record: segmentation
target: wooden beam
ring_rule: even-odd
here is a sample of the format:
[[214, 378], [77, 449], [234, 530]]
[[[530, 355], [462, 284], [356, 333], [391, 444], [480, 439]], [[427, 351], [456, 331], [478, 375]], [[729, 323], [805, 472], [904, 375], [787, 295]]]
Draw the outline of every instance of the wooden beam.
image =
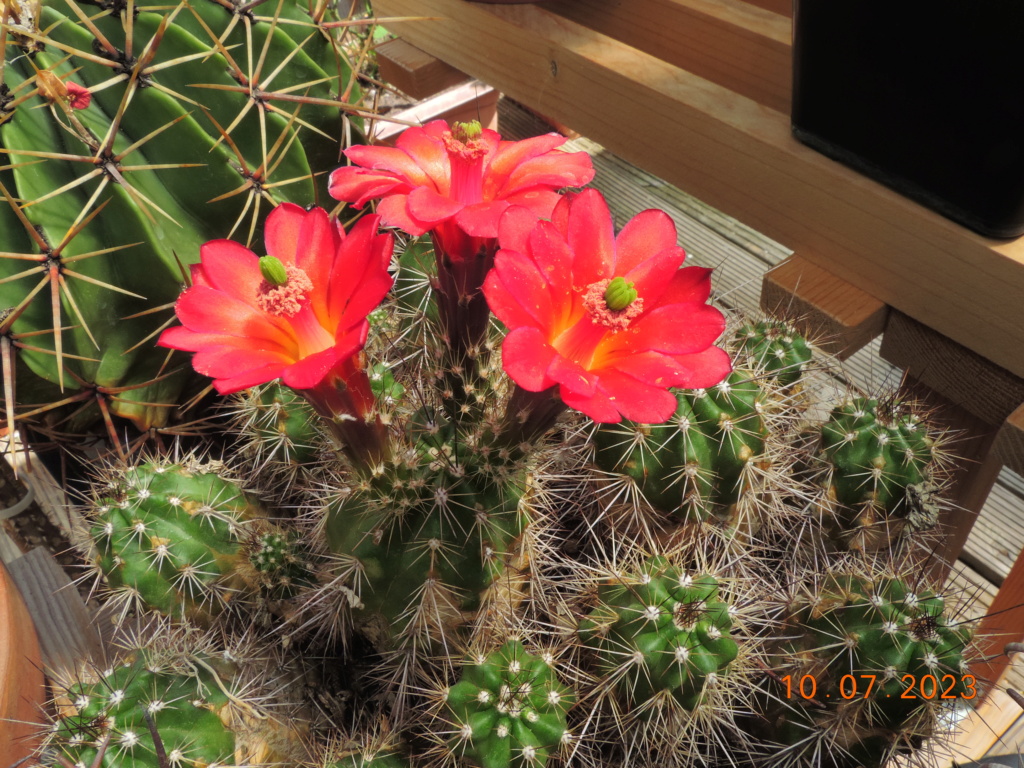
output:
[[989, 608], [988, 612], [979, 624], [977, 635], [981, 641], [981, 656], [987, 660], [972, 666], [972, 672], [978, 679], [994, 685], [1001, 679], [1011, 663], [1011, 657], [1002, 651], [1007, 642], [1024, 642], [1024, 557], [1019, 557], [1000, 588]]
[[766, 313], [788, 320], [820, 347], [843, 360], [884, 331], [888, 307], [873, 297], [795, 254], [764, 274], [762, 285], [760, 306]]
[[1024, 400], [1024, 380], [899, 311], [889, 314], [880, 352], [881, 356], [893, 364], [906, 370], [909, 375], [994, 427], [1001, 425]]
[[555, 0], [544, 5], [546, 9], [587, 28], [622, 42], [784, 113], [789, 113], [792, 91], [791, 52], [791, 19], [738, 0], [722, 0], [713, 4], [702, 0], [630, 0], [629, 4], [615, 0]]
[[994, 453], [1004, 465], [1019, 474], [1024, 475], [1024, 403], [1007, 418], [998, 433], [993, 448]]
[[45, 722], [44, 705], [48, 698], [45, 685], [37, 635], [31, 618], [15, 582], [0, 562], [0, 766], [13, 766], [33, 754], [41, 739]]
[[778, 241], [883, 302], [928, 325], [1019, 376], [1024, 376], [1024, 324], [1020, 320], [1020, 298], [1024, 293], [1024, 240], [995, 243], [963, 228], [799, 144], [792, 138], [788, 116], [536, 5], [483, 5], [452, 0], [376, 0], [375, 12], [392, 16], [415, 15], [440, 18], [388, 25], [414, 45], [491, 84], [515, 99], [576, 129], [632, 163], [655, 170], [668, 181]]
[[423, 99], [468, 80], [469, 76], [439, 59], [417, 48], [400, 38], [396, 38], [378, 45], [375, 50], [380, 75], [380, 79], [417, 100]]

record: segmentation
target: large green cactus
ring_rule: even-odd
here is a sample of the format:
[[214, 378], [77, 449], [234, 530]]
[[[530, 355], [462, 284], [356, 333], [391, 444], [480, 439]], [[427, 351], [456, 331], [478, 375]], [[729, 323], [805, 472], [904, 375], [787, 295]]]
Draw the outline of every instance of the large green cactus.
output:
[[972, 629], [955, 619], [943, 594], [900, 578], [879, 574], [871, 578], [857, 573], [839, 572], [808, 584], [790, 603], [776, 662], [775, 694], [766, 700], [766, 721], [771, 727], [771, 739], [786, 745], [789, 752], [820, 750], [829, 756], [822, 765], [846, 766], [879, 765], [892, 755], [910, 749], [939, 730], [938, 717], [941, 710], [957, 700], [977, 698], [979, 682], [971, 675], [967, 660], [972, 638]]
[[[48, 0], [41, 4], [5, 2], [2, 31], [5, 64], [0, 73], [0, 149], [8, 159], [0, 173], [0, 308], [15, 308], [2, 327], [13, 334], [21, 361], [38, 377], [79, 393], [82, 402], [100, 393], [105, 408], [146, 428], [165, 424], [186, 379], [148, 340], [169, 314], [149, 314], [173, 302], [183, 279], [182, 266], [197, 261], [201, 243], [239, 232], [252, 241], [271, 205], [285, 201], [309, 204], [326, 199], [325, 186], [315, 172], [337, 164], [346, 134], [355, 127], [339, 111], [360, 97], [352, 72], [330, 27], [331, 2], [292, 0], [262, 4], [204, 1], [150, 7], [121, 2], [71, 3]], [[25, 404], [48, 390], [24, 385], [18, 395]], [[92, 93], [88, 107], [67, 90], [78, 86]]]

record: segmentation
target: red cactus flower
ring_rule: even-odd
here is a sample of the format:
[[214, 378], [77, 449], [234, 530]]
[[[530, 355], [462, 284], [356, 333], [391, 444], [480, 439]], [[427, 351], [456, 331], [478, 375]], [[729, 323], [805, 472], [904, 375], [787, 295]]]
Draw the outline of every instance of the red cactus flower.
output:
[[439, 120], [403, 131], [394, 147], [374, 146], [353, 146], [344, 153], [355, 165], [334, 170], [330, 179], [330, 194], [337, 199], [361, 206], [370, 200], [381, 199], [377, 209], [386, 225], [396, 226], [416, 236], [432, 231], [439, 249], [455, 260], [473, 257], [481, 245], [480, 240], [497, 238], [499, 216], [511, 205], [523, 205], [542, 217], [549, 216], [558, 198], [557, 189], [569, 186], [583, 186], [595, 175], [589, 157], [584, 152], [567, 153], [556, 150], [567, 140], [555, 133], [519, 141], [502, 141], [499, 134], [475, 123], [449, 125]]
[[280, 378], [291, 389], [308, 390], [318, 387], [330, 374], [343, 379], [358, 367], [353, 359], [364, 345], [368, 330], [367, 314], [379, 304], [394, 281], [387, 271], [392, 251], [392, 236], [377, 234], [379, 216], [364, 216], [348, 234], [319, 207], [307, 212], [297, 205], [282, 203], [267, 217], [265, 240], [269, 256], [261, 259], [245, 247], [228, 239], [208, 242], [201, 248], [201, 263], [192, 267], [192, 285], [177, 299], [176, 312], [183, 325], [165, 330], [158, 343], [162, 346], [194, 352], [193, 364], [196, 371], [213, 378], [215, 387], [222, 395]]
[[525, 209], [511, 209], [502, 217], [495, 266], [482, 287], [491, 310], [510, 329], [502, 346], [504, 369], [524, 389], [536, 393], [557, 386], [562, 402], [600, 422], [617, 422], [623, 417], [643, 423], [660, 423], [670, 418], [678, 403], [668, 387], [701, 388], [719, 383], [732, 369], [727, 353], [712, 345], [725, 329], [722, 313], [706, 304], [710, 291], [710, 270], [696, 267], [679, 268], [685, 258], [670, 216], [654, 209], [637, 214], [616, 237], [610, 214], [602, 195], [593, 189], [562, 199], [549, 221], [540, 221]]

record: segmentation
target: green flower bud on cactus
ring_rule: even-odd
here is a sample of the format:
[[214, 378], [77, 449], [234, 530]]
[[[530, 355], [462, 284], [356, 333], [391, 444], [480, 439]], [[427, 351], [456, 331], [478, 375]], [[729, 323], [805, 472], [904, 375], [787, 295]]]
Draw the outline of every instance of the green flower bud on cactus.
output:
[[638, 293], [635, 289], [633, 283], [628, 283], [620, 276], [613, 278], [607, 287], [604, 296], [607, 308], [612, 311], [620, 311], [625, 309], [631, 305], [638, 297]]
[[266, 515], [236, 484], [209, 470], [172, 464], [149, 463], [129, 469], [116, 477], [108, 494], [99, 500], [91, 530], [98, 564], [112, 591], [136, 598], [144, 605], [165, 615], [204, 620], [223, 609], [236, 590], [246, 587], [238, 570], [244, 556], [241, 546], [244, 523]]
[[[189, 768], [234, 763], [235, 736], [222, 719], [221, 712], [228, 703], [228, 698], [211, 672], [202, 665], [192, 664], [188, 673], [163, 668], [142, 657], [104, 673], [97, 682], [75, 682], [58, 697], [58, 718], [49, 737], [49, 747], [74, 765], [130, 765], [136, 768], [164, 768], [168, 765]], [[97, 754], [106, 749], [102, 763], [95, 763]]]
[[897, 406], [884, 405], [875, 399], [857, 397], [834, 409], [821, 430], [820, 456], [829, 471], [827, 480], [829, 493], [844, 509], [840, 509], [840, 524], [847, 529], [854, 529], [854, 546], [874, 548], [870, 544], [877, 538], [884, 547], [906, 522], [916, 529], [926, 529], [936, 525], [939, 509], [932, 438], [918, 416]]
[[746, 474], [750, 463], [763, 453], [767, 432], [761, 413], [762, 389], [749, 373], [735, 371], [722, 382], [709, 390], [676, 391], [678, 406], [672, 420], [662, 425], [636, 425], [625, 421], [620, 425], [600, 426], [595, 434], [597, 464], [602, 470], [629, 476], [650, 504], [661, 510], [678, 513], [691, 520], [702, 520], [712, 515], [725, 516], [747, 488]]
[[737, 357], [745, 355], [753, 369], [763, 372], [783, 387], [791, 386], [799, 380], [806, 364], [811, 360], [812, 354], [806, 340], [785, 322], [774, 320], [763, 320], [743, 325], [735, 334], [738, 345]]
[[584, 645], [596, 651], [598, 668], [606, 680], [614, 680], [613, 689], [621, 701], [645, 717], [655, 716], [655, 702], [671, 699], [687, 710], [693, 710], [702, 702], [709, 686], [716, 685], [738, 653], [738, 645], [731, 636], [732, 620], [729, 605], [721, 599], [717, 582], [712, 576], [690, 574], [658, 557], [647, 562], [639, 573], [610, 578], [598, 588], [598, 604], [580, 624], [579, 635]]
[[262, 276], [266, 282], [273, 286], [279, 286], [284, 285], [288, 282], [288, 278], [285, 266], [279, 259], [271, 255], [267, 255], [259, 258], [259, 268]]
[[489, 655], [467, 662], [461, 680], [448, 691], [446, 701], [454, 733], [449, 745], [452, 752], [470, 764], [482, 768], [542, 768], [552, 754], [557, 752], [566, 734], [566, 713], [576, 700], [573, 692], [559, 681], [555, 673], [553, 659], [547, 655], [540, 657], [526, 651], [521, 642], [511, 641]]

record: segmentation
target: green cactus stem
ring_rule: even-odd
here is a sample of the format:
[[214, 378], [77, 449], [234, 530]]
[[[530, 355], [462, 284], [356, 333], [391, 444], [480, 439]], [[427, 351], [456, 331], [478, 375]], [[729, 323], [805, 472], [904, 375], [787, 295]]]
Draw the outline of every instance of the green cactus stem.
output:
[[599, 586], [596, 606], [579, 625], [580, 640], [597, 654], [597, 667], [603, 679], [612, 681], [615, 694], [627, 708], [643, 718], [653, 716], [659, 704], [671, 700], [686, 710], [695, 710], [705, 698], [707, 689], [718, 684], [738, 655], [738, 642], [731, 636], [732, 622], [730, 605], [721, 599], [717, 580], [708, 574], [692, 574], [672, 565], [662, 556], [648, 561], [638, 573], [610, 578]]
[[493, 653], [466, 661], [461, 680], [448, 690], [445, 703], [451, 720], [452, 737], [449, 743], [452, 754], [461, 761], [480, 768], [542, 768], [552, 756], [558, 753], [567, 733], [566, 714], [575, 701], [575, 694], [558, 680], [555, 660], [548, 654], [536, 655], [527, 651], [520, 641], [510, 641]]

